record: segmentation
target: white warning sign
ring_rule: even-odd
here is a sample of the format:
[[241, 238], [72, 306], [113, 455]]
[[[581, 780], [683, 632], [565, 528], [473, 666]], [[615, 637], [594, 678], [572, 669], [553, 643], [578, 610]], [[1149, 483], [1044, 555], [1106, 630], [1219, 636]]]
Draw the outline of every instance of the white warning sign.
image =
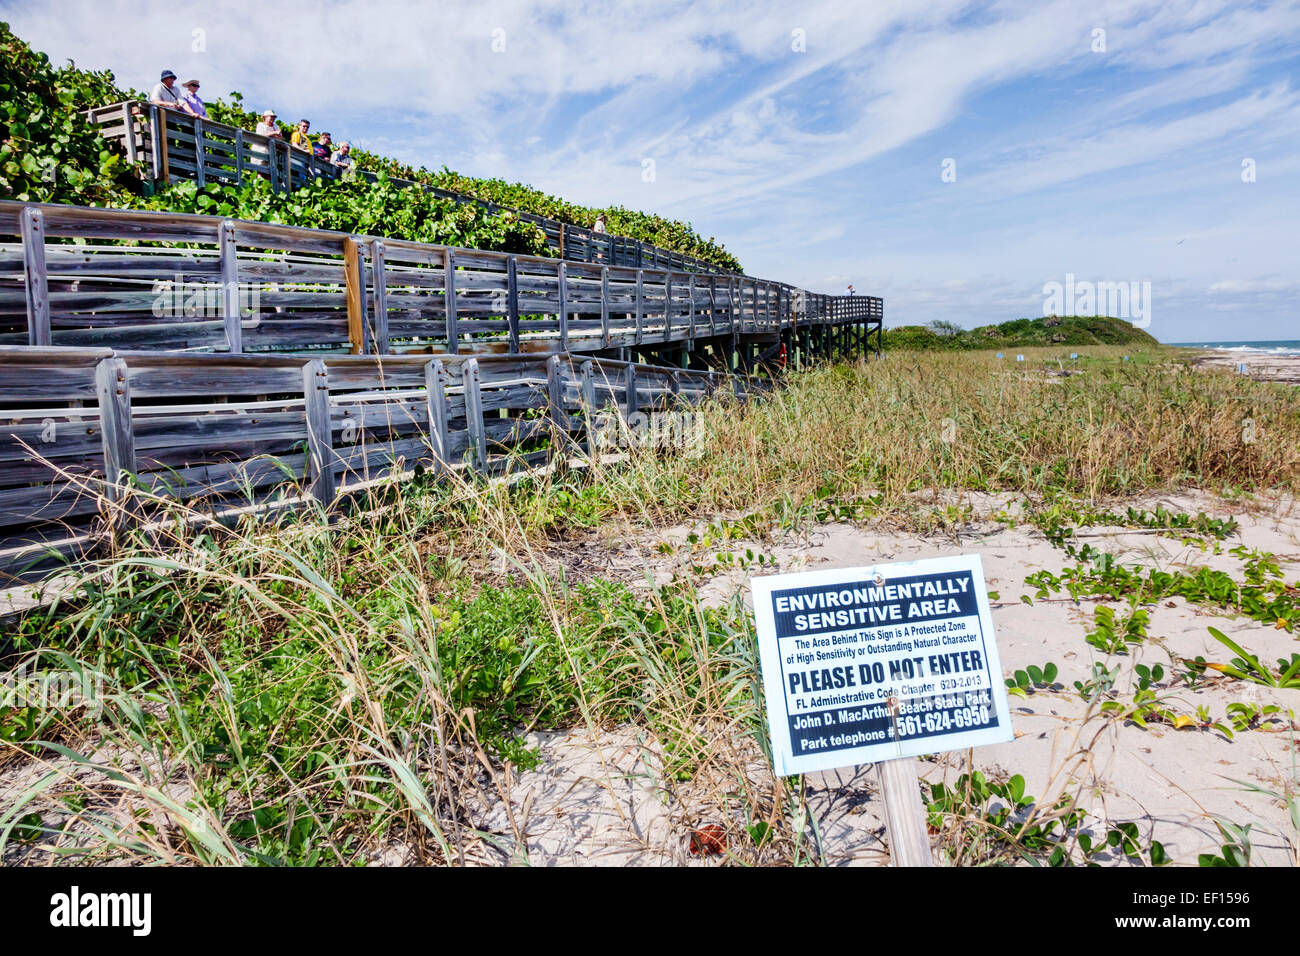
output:
[[787, 775], [1013, 740], [1010, 718], [979, 555], [965, 555], [913, 562], [752, 578], [751, 582], [776, 772]]

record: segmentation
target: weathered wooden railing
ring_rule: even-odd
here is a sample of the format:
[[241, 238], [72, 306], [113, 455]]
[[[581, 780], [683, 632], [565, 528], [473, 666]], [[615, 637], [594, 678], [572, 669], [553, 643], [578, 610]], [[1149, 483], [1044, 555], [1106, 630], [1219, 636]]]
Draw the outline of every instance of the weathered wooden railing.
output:
[[753, 349], [780, 341], [809, 352], [868, 350], [873, 331], [878, 345], [884, 304], [875, 296], [831, 297], [748, 276], [711, 275], [453, 248], [385, 238], [196, 215], [0, 202], [0, 241], [0, 268], [0, 344], [242, 352], [324, 350], [359, 354], [434, 353], [602, 352], [621, 349], [729, 369], [742, 364]]
[[720, 389], [742, 399], [763, 380], [714, 372], [648, 366], [578, 355], [308, 356], [161, 353], [0, 345], [0, 585], [41, 576], [104, 540], [106, 503], [131, 497], [133, 520], [148, 521], [150, 508], [133, 489], [141, 489], [163, 501], [182, 501], [211, 514], [251, 508], [266, 511], [316, 501], [326, 504], [369, 480], [422, 468], [499, 469], [511, 454], [533, 462], [541, 455], [565, 453], [598, 437], [605, 407], [616, 407], [624, 422], [636, 411], [696, 404]]
[[[275, 189], [292, 190], [318, 179], [339, 179], [343, 171], [332, 163], [295, 148], [285, 141], [140, 101], [127, 101], [89, 110], [88, 116], [104, 137], [121, 145], [129, 161], [143, 163], [149, 180], [157, 185], [193, 180], [201, 186], [211, 182], [238, 184], [250, 177], [266, 178]], [[602, 233], [424, 184], [400, 179], [389, 179], [400, 188], [416, 188], [454, 202], [476, 204], [492, 212], [509, 211], [540, 228], [558, 258], [656, 270], [723, 274], [723, 270], [712, 263], [636, 240]], [[374, 182], [376, 174], [358, 169], [357, 176]]]

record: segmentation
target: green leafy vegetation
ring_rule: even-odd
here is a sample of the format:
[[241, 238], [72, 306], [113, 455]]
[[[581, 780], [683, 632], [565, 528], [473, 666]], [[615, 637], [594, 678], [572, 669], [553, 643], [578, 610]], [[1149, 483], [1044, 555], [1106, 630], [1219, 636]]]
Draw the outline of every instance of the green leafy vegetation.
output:
[[[734, 736], [756, 752], [763, 725], [755, 688], [753, 633], [740, 603], [709, 609], [678, 585], [656, 589], [647, 601], [619, 583], [600, 580], [570, 586], [526, 565], [499, 583], [487, 583], [450, 550], [427, 550], [426, 537], [454, 525], [466, 557], [489, 544], [482, 527], [497, 503], [470, 487], [461, 497], [439, 493], [406, 501], [337, 532], [323, 527], [260, 531], [219, 542], [206, 536], [164, 547], [145, 541], [105, 567], [77, 602], [31, 613], [6, 635], [11, 665], [20, 657], [28, 673], [94, 673], [96, 712], [73, 701], [0, 708], [0, 756], [13, 757], [12, 747], [60, 766], [33, 791], [0, 807], [0, 852], [8, 837], [81, 860], [127, 859], [276, 865], [365, 862], [390, 840], [401, 840], [419, 860], [462, 861], [467, 792], [483, 765], [530, 767], [537, 759], [526, 738], [530, 731], [641, 720], [662, 742], [666, 778], [687, 781], [715, 756], [717, 735]], [[77, 774], [92, 767], [173, 823], [173, 838], [166, 848], [154, 845], [143, 823], [109, 827]], [[772, 797], [738, 807], [738, 821], [765, 821], [749, 851], [785, 855], [804, 839], [772, 815]], [[183, 768], [185, 795], [173, 796], [156, 761]], [[107, 739], [116, 755], [106, 766], [88, 753]], [[89, 830], [104, 836], [84, 846]]]
[[[1026, 576], [1026, 585], [1037, 588], [1037, 597], [1041, 599], [1064, 590], [1075, 600], [1087, 596], [1129, 600], [1132, 605], [1150, 604], [1175, 596], [1197, 603], [1244, 614], [1255, 620], [1295, 633], [1300, 623], [1300, 585], [1288, 585], [1269, 558], [1252, 558], [1246, 562], [1246, 580], [1240, 583], [1229, 573], [1205, 567], [1189, 570], [1163, 570], [1123, 564], [1112, 554], [1088, 553], [1080, 564], [1064, 568], [1059, 576], [1047, 569]], [[1107, 642], [1111, 653], [1119, 652], [1119, 645], [1128, 640], [1128, 631], [1117, 638], [1113, 631], [1100, 627], [1103, 609], [1099, 607], [1098, 641], [1089, 641], [1105, 651], [1100, 641]]]
[[1012, 678], [1005, 679], [1008, 694], [1024, 698], [1036, 690], [1054, 690], [1061, 686], [1055, 682], [1059, 672], [1056, 664], [1049, 662], [1040, 668], [1036, 665], [1031, 665], [1022, 670], [1016, 670]]
[[1026, 792], [1025, 779], [1017, 773], [1003, 783], [992, 782], [981, 772], [963, 773], [951, 787], [941, 783], [931, 784], [927, 808], [930, 828], [941, 832], [940, 849], [953, 865], [994, 865], [1021, 862], [1058, 867], [1082, 862], [1090, 866], [1099, 865], [1103, 857], [1114, 857], [1138, 864], [1160, 866], [1169, 862], [1165, 849], [1158, 841], [1143, 842], [1137, 823], [1125, 822], [1106, 828], [1100, 839], [1087, 827], [1084, 813], [1069, 796], [1062, 796], [1054, 804], [1042, 805]]
[[538, 255], [546, 254], [546, 239], [539, 228], [516, 218], [490, 213], [478, 206], [436, 198], [431, 194], [402, 189], [383, 179], [373, 184], [360, 181], [327, 182], [320, 179], [291, 192], [275, 192], [265, 180], [255, 180], [240, 187], [211, 184], [200, 190], [194, 183], [176, 184], [158, 195], [136, 203], [142, 208], [198, 213], [406, 239], [415, 241]]
[[72, 66], [56, 70], [45, 55], [34, 51], [11, 32], [6, 24], [0, 24], [0, 198], [31, 202], [49, 202], [106, 205], [129, 198], [134, 179], [123, 157], [100, 136], [80, 113], [100, 97], [117, 95], [110, 74], [81, 71]]
[[1290, 659], [1278, 659], [1276, 669], [1272, 669], [1260, 661], [1256, 655], [1251, 654], [1217, 628], [1211, 626], [1208, 631], [1215, 639], [1238, 655], [1227, 664], [1208, 663], [1208, 667], [1229, 677], [1274, 688], [1300, 689], [1300, 654], [1293, 653]]
[[1127, 654], [1129, 645], [1142, 643], [1146, 639], [1149, 614], [1145, 609], [1134, 607], [1129, 614], [1121, 618], [1117, 618], [1116, 613], [1112, 608], [1102, 605], [1096, 608], [1094, 612], [1095, 629], [1087, 635], [1086, 641], [1104, 654]]

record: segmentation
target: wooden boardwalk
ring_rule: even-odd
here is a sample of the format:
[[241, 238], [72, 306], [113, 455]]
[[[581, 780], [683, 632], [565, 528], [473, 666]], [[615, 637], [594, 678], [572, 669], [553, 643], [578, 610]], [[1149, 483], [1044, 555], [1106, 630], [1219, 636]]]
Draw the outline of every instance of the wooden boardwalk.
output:
[[687, 408], [720, 392], [740, 400], [772, 381], [763, 371], [824, 356], [861, 357], [879, 347], [883, 305], [877, 297], [830, 297], [755, 277], [650, 269], [436, 246], [383, 238], [200, 216], [1, 202], [0, 247], [0, 582], [42, 577], [74, 556], [92, 553], [112, 539], [111, 502], [132, 497], [132, 521], [146, 522], [177, 500], [214, 515], [326, 505], [378, 478], [419, 468], [495, 470], [588, 446], [616, 409], [623, 428], [640, 413]]
[[857, 336], [861, 350], [877, 348], [884, 303], [872, 296], [832, 297], [753, 277], [653, 270], [468, 249], [198, 215], [0, 202], [0, 236], [19, 240], [0, 244], [0, 344], [63, 345], [132, 349], [254, 351], [323, 349], [358, 354], [632, 350], [645, 355], [682, 353], [718, 368], [736, 367], [748, 347], [786, 337], [790, 348], [813, 348], [809, 337], [828, 326]]

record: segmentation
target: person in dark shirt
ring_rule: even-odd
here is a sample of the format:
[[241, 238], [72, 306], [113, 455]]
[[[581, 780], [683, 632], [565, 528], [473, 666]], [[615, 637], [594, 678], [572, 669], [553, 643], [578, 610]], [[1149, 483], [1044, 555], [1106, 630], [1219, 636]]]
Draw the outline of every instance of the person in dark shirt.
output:
[[329, 161], [333, 150], [333, 146], [330, 133], [326, 131], [320, 133], [317, 141], [313, 147], [313, 154], [315, 158], [322, 160]]

